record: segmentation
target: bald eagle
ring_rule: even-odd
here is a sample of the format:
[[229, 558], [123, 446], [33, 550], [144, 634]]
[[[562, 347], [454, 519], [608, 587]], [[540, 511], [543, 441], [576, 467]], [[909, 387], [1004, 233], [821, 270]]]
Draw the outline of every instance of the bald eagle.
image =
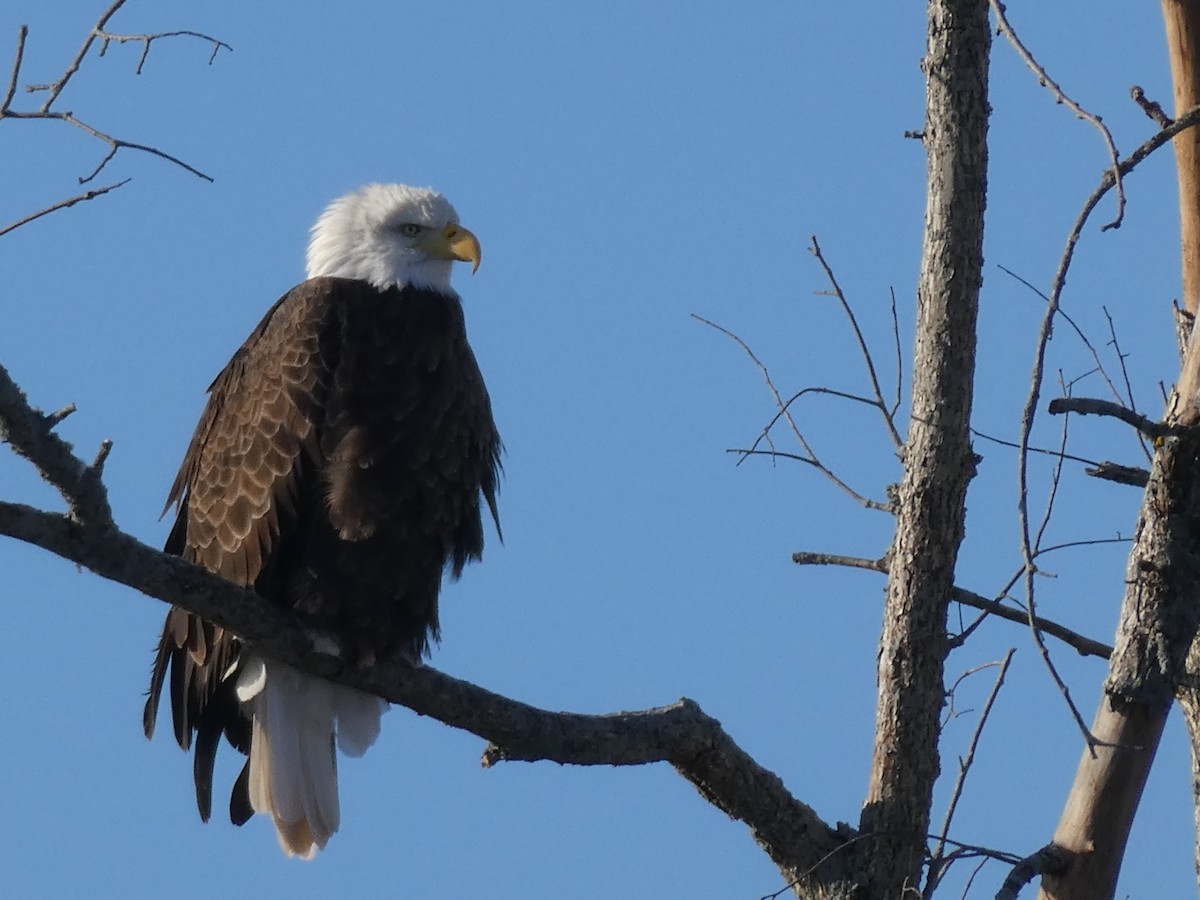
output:
[[[499, 527], [495, 503], [501, 446], [482, 376], [467, 340], [460, 298], [449, 285], [452, 261], [480, 262], [480, 244], [440, 193], [397, 184], [371, 184], [330, 204], [313, 227], [307, 253], [307, 279], [277, 301], [211, 385], [209, 398], [166, 502], [178, 512], [165, 549], [252, 590], [294, 614], [351, 665], [399, 655], [418, 662], [438, 635], [438, 598], [444, 571], [455, 577], [483, 551], [482, 497]], [[215, 756], [222, 736], [249, 758], [231, 792], [230, 819], [240, 826], [256, 812], [272, 817], [284, 853], [310, 859], [340, 826], [335, 744], [348, 755], [359, 756], [375, 741], [387, 703], [375, 697], [317, 679], [259, 655], [236, 636], [177, 607], [167, 614], [151, 677], [142, 725], [151, 738], [164, 686], [168, 686], [175, 737], [184, 751], [193, 746], [196, 799], [202, 820], [210, 817]]]

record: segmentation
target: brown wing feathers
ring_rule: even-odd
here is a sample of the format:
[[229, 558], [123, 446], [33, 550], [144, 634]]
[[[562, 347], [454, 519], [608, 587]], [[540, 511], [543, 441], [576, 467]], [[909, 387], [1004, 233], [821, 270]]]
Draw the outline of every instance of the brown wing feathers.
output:
[[[316, 423], [329, 368], [319, 337], [329, 313], [330, 295], [319, 283], [307, 282], [278, 301], [212, 384], [209, 399], [167, 501], [179, 505], [178, 519], [164, 548], [244, 586], [256, 586], [279, 535], [291, 527], [296, 516], [305, 452], [314, 453]], [[168, 672], [175, 738], [185, 751], [196, 740], [194, 765], [198, 807], [206, 821], [211, 811], [211, 784], [216, 751], [223, 733], [238, 750], [249, 750], [249, 725], [240, 714], [232, 685], [221, 681], [238, 654], [238, 641], [231, 635], [177, 608], [168, 613], [155, 661], [144, 716], [144, 733], [152, 737], [159, 699]]]

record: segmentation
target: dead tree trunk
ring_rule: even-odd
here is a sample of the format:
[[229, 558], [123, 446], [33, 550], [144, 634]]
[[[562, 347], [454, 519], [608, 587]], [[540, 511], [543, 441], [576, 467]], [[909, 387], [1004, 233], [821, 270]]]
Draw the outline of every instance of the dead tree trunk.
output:
[[917, 295], [918, 315], [910, 425], [904, 452], [904, 475], [899, 491], [877, 675], [879, 691], [871, 782], [861, 819], [862, 832], [873, 837], [864, 843], [867, 898], [897, 898], [917, 885], [924, 859], [933, 786], [939, 771], [939, 719], [944, 700], [943, 667], [946, 645], [946, 617], [958, 549], [962, 540], [966, 490], [975, 466], [969, 438], [986, 186], [988, 105], [987, 88], [990, 35], [987, 0], [929, 0], [927, 53], [922, 63], [928, 89], [924, 141], [927, 152], [927, 201], [922, 263]]
[[[1185, 308], [1194, 315], [1200, 303], [1200, 131], [1189, 129], [1174, 140], [1179, 184], [1183, 296]], [[1163, 0], [1164, 21], [1172, 72], [1176, 116], [1200, 102], [1200, 4], [1191, 0]], [[1187, 663], [1186, 677], [1178, 692], [1191, 744], [1193, 801], [1197, 828], [1196, 865], [1200, 872], [1200, 641], [1194, 641]], [[1182, 396], [1194, 398], [1200, 382], [1200, 350], [1193, 345], [1200, 337], [1200, 331], [1195, 331], [1180, 386]]]
[[[1200, 301], [1200, 131], [1190, 128], [1173, 140], [1177, 164], [1180, 205], [1183, 301], [1187, 310], [1194, 314]], [[1200, 102], [1200, 4], [1192, 0], [1162, 0], [1167, 45], [1171, 63], [1176, 117]]]

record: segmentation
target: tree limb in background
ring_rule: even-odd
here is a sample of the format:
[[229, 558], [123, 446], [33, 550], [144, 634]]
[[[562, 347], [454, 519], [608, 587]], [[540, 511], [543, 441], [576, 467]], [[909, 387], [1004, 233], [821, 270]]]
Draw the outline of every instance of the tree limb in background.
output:
[[[1045, 358], [1054, 321], [1060, 311], [1061, 296], [1076, 247], [1086, 223], [1099, 202], [1116, 183], [1117, 177], [1127, 175], [1152, 153], [1176, 136], [1200, 123], [1200, 104], [1181, 114], [1170, 127], [1162, 130], [1143, 143], [1114, 169], [1105, 171], [1098, 186], [1085, 202], [1070, 231], [1048, 295], [1046, 309], [1035, 346], [1035, 356], [1030, 388], [1022, 414], [1018, 458], [1018, 512], [1025, 565], [1026, 606], [1032, 619], [1036, 614], [1034, 583], [1036, 568], [1033, 563], [1035, 549], [1030, 527], [1028, 507], [1028, 449], [1044, 381]], [[1091, 750], [1107, 741], [1087, 728], [1070, 698], [1069, 691], [1059, 675], [1038, 632], [1030, 626], [1044, 662], [1083, 732]], [[1200, 385], [1200, 355], [1194, 371]], [[1185, 365], [1181, 388], [1189, 369]]]
[[393, 660], [360, 669], [314, 649], [313, 637], [294, 617], [253, 592], [234, 585], [200, 567], [147, 546], [115, 527], [100, 475], [110, 444], [104, 442], [94, 464], [84, 464], [52, 429], [65, 414], [44, 414], [30, 407], [19, 388], [0, 365], [0, 439], [32, 464], [62, 495], [70, 511], [65, 515], [0, 500], [0, 533], [38, 546], [107, 578], [188, 610], [233, 632], [265, 654], [309, 673], [371, 693], [490, 741], [482, 756], [485, 767], [507, 760], [543, 760], [580, 765], [636, 765], [660, 761], [670, 763], [709, 803], [745, 823], [788, 881], [834, 885], [844, 880], [849, 860], [840, 850], [855, 835], [828, 827], [811, 808], [794, 798], [776, 775], [758, 764], [695, 702], [685, 699], [658, 709], [600, 715], [550, 712], [513, 700], [431, 669]]
[[[1056, 855], [1065, 863], [1057, 872], [1045, 871], [1039, 896], [1048, 900], [1102, 900], [1113, 896], [1132, 820], [1156, 752], [1173, 698], [1186, 682], [1193, 642], [1200, 627], [1200, 606], [1196, 595], [1200, 577], [1200, 440], [1193, 429], [1159, 440], [1129, 557], [1121, 617], [1104, 693], [1091, 728], [1093, 737], [1104, 744], [1086, 747], [1052, 841]], [[1200, 120], [1194, 47], [1200, 32], [1200, 6], [1164, 0], [1178, 106], [1175, 122], [1148, 141], [1119, 166], [1124, 173], [1167, 140], [1181, 135]], [[1195, 193], [1200, 182], [1200, 156], [1193, 152], [1199, 136], [1193, 131], [1175, 143], [1183, 217], [1184, 290], [1189, 310], [1195, 310], [1197, 238], [1200, 233]], [[1193, 331], [1181, 370], [1178, 387], [1165, 418], [1167, 425], [1190, 425], [1197, 420], [1195, 401], [1200, 378], [1200, 342]], [[1071, 232], [1054, 283], [1037, 354], [1041, 358], [1076, 243], [1089, 214], [1112, 183], [1109, 171], [1085, 204]], [[1037, 364], [1025, 424], [1030, 425], [1039, 385]], [[1180, 25], [1190, 31], [1193, 39], [1181, 40]]]
[[[1035, 616], [1035, 626], [1040, 630], [1066, 643], [1083, 656], [1095, 656], [1106, 659], [1113, 653], [1110, 646], [1077, 633], [1051, 620]], [[950, 596], [953, 601], [1021, 625], [1028, 625], [1028, 615], [1026, 611], [1004, 606], [1000, 599], [991, 599], [961, 587], [953, 586]], [[793, 552], [792, 561], [799, 565], [833, 565], [866, 570], [886, 574], [888, 570], [887, 558], [876, 560], [832, 554], [806, 552]]]

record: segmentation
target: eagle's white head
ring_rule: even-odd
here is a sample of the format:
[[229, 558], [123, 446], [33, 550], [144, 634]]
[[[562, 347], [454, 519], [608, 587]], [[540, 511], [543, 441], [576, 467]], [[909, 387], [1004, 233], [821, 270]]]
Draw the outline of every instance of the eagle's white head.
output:
[[313, 225], [307, 252], [307, 277], [330, 276], [364, 280], [379, 289], [410, 286], [431, 289], [450, 294], [450, 264], [455, 260], [470, 261], [477, 270], [482, 254], [476, 235], [459, 225], [456, 211], [442, 195], [430, 189], [397, 184], [372, 183], [332, 202]]

